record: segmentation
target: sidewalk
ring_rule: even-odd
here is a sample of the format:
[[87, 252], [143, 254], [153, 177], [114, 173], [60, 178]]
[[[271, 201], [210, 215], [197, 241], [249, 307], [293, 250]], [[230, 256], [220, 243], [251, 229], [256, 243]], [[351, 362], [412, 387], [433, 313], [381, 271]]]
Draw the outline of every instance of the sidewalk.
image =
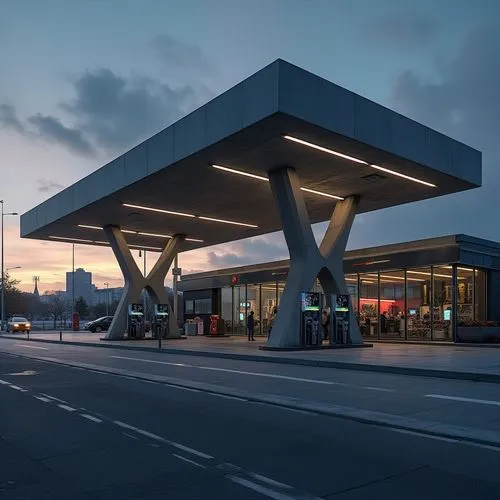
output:
[[[162, 353], [236, 359], [252, 361], [279, 363], [402, 374], [492, 382], [500, 383], [500, 351], [492, 348], [471, 347], [456, 345], [377, 344], [372, 349], [345, 349], [277, 352], [258, 350], [259, 346], [264, 345], [267, 339], [262, 337], [253, 342], [249, 342], [243, 337], [235, 337], [212, 338], [205, 336], [198, 336], [181, 339], [162, 340]], [[102, 334], [83, 332], [62, 332], [63, 344], [121, 349], [153, 351], [158, 352], [158, 341], [151, 339], [140, 340], [108, 341], [101, 340]], [[30, 334], [29, 341], [59, 343], [59, 332], [37, 332]], [[2, 334], [1, 337], [27, 341], [26, 334]]]

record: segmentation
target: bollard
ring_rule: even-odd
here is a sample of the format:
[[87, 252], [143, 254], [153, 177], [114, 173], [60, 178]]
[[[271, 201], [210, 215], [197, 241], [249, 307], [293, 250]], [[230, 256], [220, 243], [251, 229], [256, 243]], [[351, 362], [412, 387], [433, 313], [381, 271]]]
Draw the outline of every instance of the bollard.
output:
[[29, 340], [29, 335], [30, 331], [28, 329], [26, 333], [27, 333], [27, 340]]
[[60, 330], [60, 339], [59, 339], [61, 343], [62, 341], [62, 330]]

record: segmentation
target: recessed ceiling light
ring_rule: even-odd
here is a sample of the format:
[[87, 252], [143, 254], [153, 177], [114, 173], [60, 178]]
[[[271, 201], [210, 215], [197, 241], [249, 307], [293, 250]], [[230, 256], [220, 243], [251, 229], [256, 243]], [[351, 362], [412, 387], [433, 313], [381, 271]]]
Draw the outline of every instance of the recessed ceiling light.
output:
[[256, 225], [245, 223], [228, 220], [221, 219], [215, 218], [210, 217], [198, 216], [199, 219], [209, 221], [235, 225], [253, 228], [258, 228], [258, 226]]
[[387, 168], [379, 166], [351, 156], [330, 149], [289, 135], [285, 135], [284, 138], [290, 141], [336, 156], [360, 164], [373, 168], [377, 170], [421, 184], [431, 187], [437, 187], [433, 184], [414, 177], [409, 176]]
[[86, 225], [82, 224], [78, 224], [78, 227], [89, 229], [102, 230], [103, 228], [99, 226]]
[[[239, 175], [256, 179], [264, 181], [269, 182], [269, 177], [261, 176], [242, 171], [222, 166], [213, 164], [212, 167], [224, 171]], [[344, 198], [339, 196], [307, 188], [301, 187], [300, 189], [305, 192], [333, 199], [339, 200], [343, 200]]]
[[186, 217], [194, 218], [195, 216], [196, 215], [180, 212], [167, 210], [144, 206], [125, 203], [123, 203], [123, 206], [131, 208], [135, 208], [137, 209], [151, 211], [161, 213]]
[[75, 242], [88, 243], [94, 243], [94, 241], [92, 240], [87, 239], [83, 239], [67, 237], [50, 235], [49, 238], [58, 240]]

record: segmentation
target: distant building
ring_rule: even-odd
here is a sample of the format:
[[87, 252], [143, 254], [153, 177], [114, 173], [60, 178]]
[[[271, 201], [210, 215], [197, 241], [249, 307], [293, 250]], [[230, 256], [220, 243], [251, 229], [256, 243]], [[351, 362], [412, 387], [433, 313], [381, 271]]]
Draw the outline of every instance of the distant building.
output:
[[66, 292], [69, 298], [73, 297], [73, 279], [74, 281], [74, 300], [76, 301], [79, 297], [83, 297], [88, 305], [92, 304], [92, 272], [87, 272], [82, 268], [78, 268], [73, 272], [66, 272]]
[[100, 289], [100, 288], [95, 287], [92, 293], [92, 299], [91, 304], [94, 306], [100, 304], [111, 304], [120, 300], [124, 290], [124, 287], [104, 288]]

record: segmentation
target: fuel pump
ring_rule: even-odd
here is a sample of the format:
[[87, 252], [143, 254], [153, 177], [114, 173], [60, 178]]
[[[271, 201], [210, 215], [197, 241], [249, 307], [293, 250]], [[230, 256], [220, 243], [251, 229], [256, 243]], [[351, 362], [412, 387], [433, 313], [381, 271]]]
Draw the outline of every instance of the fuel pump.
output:
[[145, 334], [144, 325], [144, 308], [143, 304], [133, 303], [129, 304], [128, 313], [127, 330], [129, 339], [144, 338]]
[[331, 295], [332, 312], [331, 317], [331, 323], [329, 331], [330, 344], [347, 344], [351, 343], [350, 330], [350, 322], [351, 304], [349, 295], [344, 294]]
[[169, 333], [169, 309], [167, 304], [156, 304], [155, 306], [153, 324], [153, 337], [157, 339], [160, 335], [163, 338], [167, 338]]
[[312, 346], [319, 345], [321, 341], [320, 328], [320, 294], [313, 292], [303, 292], [301, 296], [301, 343], [305, 346]]

